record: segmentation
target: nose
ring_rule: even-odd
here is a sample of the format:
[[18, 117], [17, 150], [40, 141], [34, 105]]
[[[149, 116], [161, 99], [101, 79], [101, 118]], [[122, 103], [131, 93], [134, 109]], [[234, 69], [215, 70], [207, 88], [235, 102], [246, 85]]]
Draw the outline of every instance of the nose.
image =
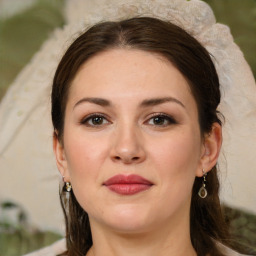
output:
[[119, 127], [115, 132], [115, 134], [112, 143], [111, 153], [111, 158], [114, 162], [118, 162], [126, 164], [139, 163], [143, 162], [146, 158], [146, 153], [144, 149], [144, 145], [142, 137], [140, 133], [139, 128], [135, 127], [129, 127], [125, 126], [127, 127]]

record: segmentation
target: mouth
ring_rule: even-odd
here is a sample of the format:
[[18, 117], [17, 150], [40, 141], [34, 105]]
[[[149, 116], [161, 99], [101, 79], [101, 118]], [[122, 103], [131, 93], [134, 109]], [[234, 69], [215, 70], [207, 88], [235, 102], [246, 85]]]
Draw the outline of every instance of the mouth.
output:
[[123, 175], [117, 175], [112, 177], [102, 184], [105, 186], [110, 190], [118, 194], [123, 195], [132, 195], [150, 189], [153, 184], [153, 183], [138, 175], [127, 175], [129, 176]]

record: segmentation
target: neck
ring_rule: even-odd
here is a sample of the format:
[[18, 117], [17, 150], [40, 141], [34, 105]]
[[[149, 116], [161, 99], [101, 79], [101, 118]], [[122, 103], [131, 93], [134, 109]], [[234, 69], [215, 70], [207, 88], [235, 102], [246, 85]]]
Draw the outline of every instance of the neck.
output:
[[87, 256], [154, 256], [185, 256], [196, 256], [196, 253], [191, 243], [189, 225], [189, 215], [184, 222], [173, 222], [166, 224], [158, 225], [157, 228], [138, 233], [119, 233], [105, 228], [103, 229], [98, 223], [91, 220], [91, 226], [93, 242], [93, 246], [88, 253]]

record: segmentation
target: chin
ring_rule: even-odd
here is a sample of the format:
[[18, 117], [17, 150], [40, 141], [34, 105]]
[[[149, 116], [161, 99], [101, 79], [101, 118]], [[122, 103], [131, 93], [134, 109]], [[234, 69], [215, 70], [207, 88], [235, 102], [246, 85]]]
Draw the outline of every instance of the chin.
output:
[[146, 212], [145, 208], [141, 212], [138, 205], [113, 205], [104, 210], [104, 214], [100, 213], [98, 214], [94, 212], [94, 214], [90, 215], [90, 221], [95, 221], [99, 224], [119, 233], [132, 233], [143, 232], [146, 228], [146, 227], [150, 225], [149, 220], [151, 219]]
[[148, 227], [152, 225], [152, 217], [149, 212], [146, 211], [145, 206], [144, 209], [140, 210], [138, 206], [135, 205], [131, 206], [126, 206], [128, 205], [124, 206], [115, 207], [115, 209], [112, 208], [111, 212], [105, 212], [104, 216], [107, 217], [102, 221], [106, 222], [104, 223], [109, 226], [109, 227], [117, 232], [124, 233], [139, 233], [145, 231], [149, 228]]

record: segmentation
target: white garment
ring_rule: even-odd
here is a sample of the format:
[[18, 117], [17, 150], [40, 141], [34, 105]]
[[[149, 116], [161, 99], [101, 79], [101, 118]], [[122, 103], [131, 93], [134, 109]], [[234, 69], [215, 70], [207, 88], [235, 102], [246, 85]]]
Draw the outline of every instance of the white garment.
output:
[[25, 255], [23, 256], [55, 256], [62, 253], [66, 251], [66, 240], [64, 239], [62, 239], [49, 246], [33, 252]]
[[[223, 128], [223, 151], [219, 163], [221, 168], [222, 194], [223, 201], [232, 206], [243, 208], [256, 213], [256, 188], [255, 184], [256, 156], [256, 88], [253, 75], [240, 50], [234, 42], [228, 27], [217, 23], [211, 9], [205, 2], [197, 0], [142, 0], [67, 0], [67, 6], [66, 10], [68, 25], [61, 29], [57, 29], [23, 70], [12, 85], [0, 105], [0, 169], [1, 179], [0, 194], [0, 201], [9, 199], [21, 204], [27, 210], [32, 223], [43, 229], [54, 229], [62, 232], [64, 224], [59, 202], [58, 189], [60, 179], [53, 155], [52, 148], [52, 129], [50, 117], [50, 94], [53, 75], [60, 58], [71, 41], [87, 27], [101, 20], [117, 19], [131, 17], [137, 14], [166, 18], [183, 27], [203, 44], [213, 56], [222, 87], [222, 93], [223, 99], [218, 109], [226, 116], [226, 123]], [[122, 4], [131, 6], [123, 8]]]
[[[48, 247], [46, 247], [42, 249], [25, 255], [23, 256], [56, 256], [56, 255], [66, 251], [66, 243], [65, 239], [63, 239], [58, 241], [52, 245]], [[218, 245], [219, 247], [223, 253], [225, 253], [226, 256], [242, 256], [243, 254], [238, 253], [231, 249], [223, 245], [219, 244]]]

